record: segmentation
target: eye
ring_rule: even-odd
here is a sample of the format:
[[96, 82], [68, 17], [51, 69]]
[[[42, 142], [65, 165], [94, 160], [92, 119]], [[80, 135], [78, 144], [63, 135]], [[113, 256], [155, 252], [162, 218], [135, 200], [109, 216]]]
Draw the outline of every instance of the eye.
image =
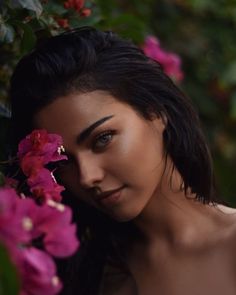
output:
[[108, 130], [110, 131], [106, 131], [101, 133], [97, 136], [96, 136], [94, 141], [93, 142], [93, 148], [96, 149], [101, 149], [107, 146], [111, 141], [115, 132], [116, 131]]

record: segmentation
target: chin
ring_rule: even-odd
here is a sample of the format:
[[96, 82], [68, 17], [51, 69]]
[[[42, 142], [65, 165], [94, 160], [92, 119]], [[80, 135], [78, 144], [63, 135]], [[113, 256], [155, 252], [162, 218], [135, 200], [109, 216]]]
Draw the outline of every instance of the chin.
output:
[[139, 212], [135, 211], [126, 211], [124, 212], [116, 212], [108, 213], [109, 217], [118, 222], [128, 222], [133, 220], [141, 213], [138, 211]]

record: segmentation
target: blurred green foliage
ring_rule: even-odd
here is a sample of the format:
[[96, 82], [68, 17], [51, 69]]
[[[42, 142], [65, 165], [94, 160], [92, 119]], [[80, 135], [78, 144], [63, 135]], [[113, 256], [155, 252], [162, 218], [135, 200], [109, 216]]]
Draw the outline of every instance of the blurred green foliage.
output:
[[[232, 204], [236, 206], [236, 188], [234, 184], [236, 177], [236, 39], [235, 31], [236, 27], [236, 0], [220, 0], [216, 1], [210, 0], [128, 0], [100, 0], [74, 1], [84, 4], [81, 10], [66, 7], [65, 1], [16, 0], [0, 1], [0, 103], [0, 117], [0, 147], [4, 145], [6, 126], [9, 114], [5, 111], [8, 106], [8, 99], [7, 92], [9, 80], [13, 69], [20, 57], [31, 50], [37, 41], [47, 36], [55, 35], [65, 30], [84, 25], [92, 25], [101, 29], [111, 29], [124, 37], [133, 39], [136, 44], [142, 45], [145, 37], [150, 34], [158, 37], [163, 48], [176, 53], [182, 58], [185, 78], [180, 86], [192, 99], [197, 108], [213, 154], [216, 174], [220, 195]], [[2, 150], [0, 157], [5, 157]]]
[[0, 270], [0, 294], [3, 295], [17, 295], [19, 294], [20, 284], [18, 277], [18, 275], [15, 267], [10, 260], [6, 249], [0, 243], [0, 263], [1, 261]]

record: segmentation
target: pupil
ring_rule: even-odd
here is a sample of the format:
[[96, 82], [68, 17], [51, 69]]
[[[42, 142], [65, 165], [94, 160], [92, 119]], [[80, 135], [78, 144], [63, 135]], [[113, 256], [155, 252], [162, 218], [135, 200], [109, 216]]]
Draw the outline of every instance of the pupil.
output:
[[109, 139], [109, 135], [103, 135], [101, 138], [101, 142], [104, 143], [106, 143]]

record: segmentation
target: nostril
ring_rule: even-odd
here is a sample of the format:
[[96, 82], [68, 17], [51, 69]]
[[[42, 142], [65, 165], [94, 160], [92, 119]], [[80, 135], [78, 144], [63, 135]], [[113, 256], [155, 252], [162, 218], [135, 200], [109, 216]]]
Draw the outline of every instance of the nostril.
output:
[[104, 177], [104, 170], [101, 164], [102, 164], [99, 155], [92, 153], [91, 150], [86, 149], [82, 150], [81, 150], [76, 153], [74, 153], [74, 159], [76, 163], [78, 174], [78, 178], [80, 186], [86, 190], [94, 187], [99, 186]]

